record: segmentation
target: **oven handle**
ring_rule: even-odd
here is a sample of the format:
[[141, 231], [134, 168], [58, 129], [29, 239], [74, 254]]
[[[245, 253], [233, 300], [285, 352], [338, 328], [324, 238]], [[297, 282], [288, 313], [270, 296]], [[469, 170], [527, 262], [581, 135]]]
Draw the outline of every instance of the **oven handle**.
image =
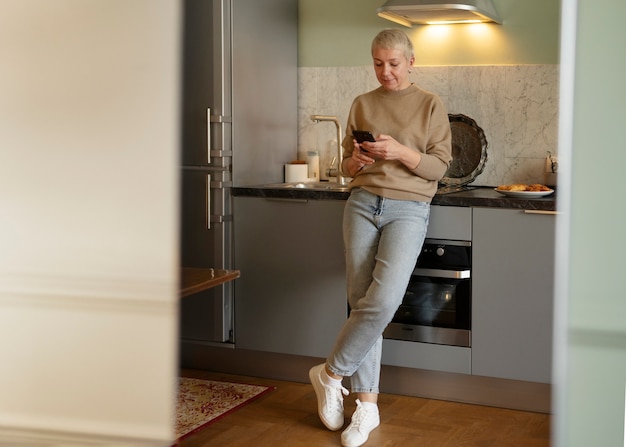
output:
[[470, 270], [450, 270], [440, 269], [420, 268], [416, 268], [413, 272], [414, 275], [434, 277], [440, 278], [459, 279], [469, 279], [471, 276]]

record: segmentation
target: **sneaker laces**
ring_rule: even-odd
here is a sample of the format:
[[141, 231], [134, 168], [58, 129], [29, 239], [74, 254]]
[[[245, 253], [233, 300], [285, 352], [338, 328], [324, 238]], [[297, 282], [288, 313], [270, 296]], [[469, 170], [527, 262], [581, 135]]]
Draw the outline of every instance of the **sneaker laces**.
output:
[[328, 385], [324, 387], [326, 392], [326, 405], [328, 410], [333, 411], [343, 411], [343, 395], [348, 396], [349, 392], [345, 387], [341, 386], [334, 386]]
[[356, 403], [357, 407], [355, 413], [353, 414], [351, 423], [349, 428], [354, 428], [358, 430], [363, 422], [368, 417], [369, 413], [367, 409], [363, 406], [359, 399], [356, 399]]

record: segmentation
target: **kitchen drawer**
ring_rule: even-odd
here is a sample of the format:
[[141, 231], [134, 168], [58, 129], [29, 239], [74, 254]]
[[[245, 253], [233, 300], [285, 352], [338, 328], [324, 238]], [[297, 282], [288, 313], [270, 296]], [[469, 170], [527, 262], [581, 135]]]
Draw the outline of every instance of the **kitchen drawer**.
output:
[[472, 237], [472, 209], [469, 207], [459, 207], [432, 205], [428, 229], [426, 238], [458, 240], [471, 241]]
[[386, 339], [383, 342], [382, 364], [386, 365], [442, 371], [454, 373], [471, 374], [471, 348], [405, 341]]

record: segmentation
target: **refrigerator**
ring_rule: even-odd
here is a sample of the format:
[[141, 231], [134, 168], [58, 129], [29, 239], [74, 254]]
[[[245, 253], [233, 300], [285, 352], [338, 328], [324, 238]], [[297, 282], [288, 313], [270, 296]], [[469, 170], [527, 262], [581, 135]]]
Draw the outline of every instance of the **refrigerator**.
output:
[[[237, 269], [234, 248], [233, 222], [232, 187], [283, 181], [283, 165], [297, 155], [297, 66], [298, 0], [185, 0], [183, 18], [181, 137], [181, 221], [180, 248], [181, 266]], [[232, 347], [236, 345], [234, 314], [236, 310], [236, 281], [182, 299], [180, 307], [180, 334], [182, 343], [196, 343]]]

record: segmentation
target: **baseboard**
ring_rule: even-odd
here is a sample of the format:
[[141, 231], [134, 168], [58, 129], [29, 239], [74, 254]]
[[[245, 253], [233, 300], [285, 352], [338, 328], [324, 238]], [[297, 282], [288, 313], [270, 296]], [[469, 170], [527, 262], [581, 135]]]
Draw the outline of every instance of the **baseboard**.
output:
[[[381, 392], [503, 408], [550, 414], [551, 410], [551, 385], [547, 384], [417, 369], [384, 365], [381, 374]], [[308, 374], [310, 367], [325, 361], [320, 358], [238, 349], [226, 349], [186, 341], [181, 344], [180, 354], [181, 368], [202, 370], [305, 383], [309, 383]]]
[[174, 441], [173, 439], [162, 440], [135, 438], [116, 436], [108, 436], [99, 434], [73, 433], [61, 431], [6, 428], [0, 427], [0, 446], [23, 447], [109, 447], [170, 447]]

